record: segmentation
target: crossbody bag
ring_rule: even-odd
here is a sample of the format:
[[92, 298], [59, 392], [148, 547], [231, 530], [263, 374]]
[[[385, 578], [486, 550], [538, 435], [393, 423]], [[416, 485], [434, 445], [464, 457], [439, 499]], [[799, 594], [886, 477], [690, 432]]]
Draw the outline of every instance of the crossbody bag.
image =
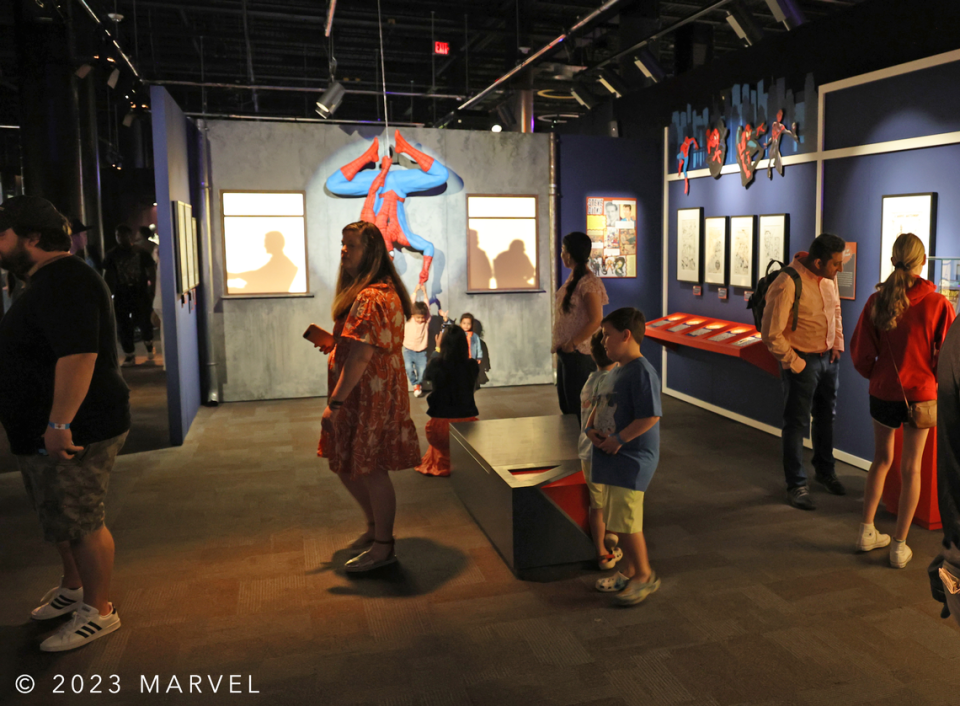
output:
[[913, 427], [919, 429], [926, 429], [936, 427], [937, 421], [937, 399], [932, 400], [912, 403], [908, 401], [901, 380], [898, 367], [895, 361], [889, 341], [887, 341], [887, 349], [894, 367], [904, 400], [907, 406], [908, 423]]

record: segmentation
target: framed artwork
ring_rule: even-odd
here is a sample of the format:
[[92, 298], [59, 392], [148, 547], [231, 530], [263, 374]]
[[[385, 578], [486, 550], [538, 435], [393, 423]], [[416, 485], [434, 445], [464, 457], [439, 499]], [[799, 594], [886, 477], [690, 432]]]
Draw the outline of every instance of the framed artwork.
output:
[[190, 243], [192, 254], [191, 288], [198, 288], [200, 281], [199, 245], [198, 234], [199, 236], [199, 227], [197, 218], [195, 216], [192, 220], [192, 231]]
[[677, 213], [677, 281], [700, 283], [701, 279], [700, 275], [701, 245], [701, 228], [703, 212], [703, 208], [690, 208], [686, 209], [679, 209]]
[[727, 217], [711, 217], [705, 219], [704, 262], [704, 282], [721, 285], [726, 284], [726, 251]]
[[751, 288], [754, 283], [753, 263], [754, 259], [754, 227], [755, 221], [753, 216], [738, 216], [730, 218], [731, 243], [730, 252], [730, 285], [745, 288]]
[[226, 296], [275, 296], [308, 294], [309, 290], [306, 238], [305, 191], [221, 191], [221, 206]]
[[636, 256], [636, 199], [627, 198], [587, 197], [587, 215], [586, 234], [591, 238], [592, 244], [590, 267], [594, 274], [602, 278], [621, 278], [637, 276]]
[[773, 214], [759, 216], [758, 278], [766, 275], [770, 261], [780, 261], [785, 266], [789, 264], [789, 218], [787, 214]]
[[172, 202], [173, 220], [175, 227], [174, 240], [176, 251], [176, 263], [177, 267], [176, 278], [178, 295], [184, 295], [191, 290], [190, 282], [192, 270], [190, 242], [192, 230], [192, 205], [179, 201]]
[[892, 247], [897, 237], [902, 233], [913, 233], [923, 242], [927, 257], [934, 256], [937, 194], [932, 192], [916, 194], [883, 195], [882, 202], [880, 281], [884, 281], [894, 271], [891, 259]]
[[513, 291], [539, 291], [538, 230], [538, 200], [536, 195], [511, 195], [467, 194], [467, 293], [483, 293]]

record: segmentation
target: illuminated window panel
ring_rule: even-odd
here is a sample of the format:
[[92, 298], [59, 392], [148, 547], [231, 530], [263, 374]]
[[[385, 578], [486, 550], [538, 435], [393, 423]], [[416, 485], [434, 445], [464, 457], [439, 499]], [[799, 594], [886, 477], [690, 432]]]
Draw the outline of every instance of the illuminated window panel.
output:
[[467, 196], [468, 216], [468, 292], [476, 292], [539, 290], [537, 198], [533, 196], [483, 196]]
[[308, 294], [305, 210], [303, 192], [263, 193], [224, 192], [222, 196], [223, 206], [223, 231], [227, 294], [242, 296]]

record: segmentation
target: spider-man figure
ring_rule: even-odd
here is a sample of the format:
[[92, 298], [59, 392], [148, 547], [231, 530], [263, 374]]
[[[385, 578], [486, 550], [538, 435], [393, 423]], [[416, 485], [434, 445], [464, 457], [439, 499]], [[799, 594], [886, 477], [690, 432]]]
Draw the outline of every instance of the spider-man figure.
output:
[[685, 137], [677, 156], [678, 160], [678, 175], [682, 173], [685, 184], [685, 194], [689, 194], [689, 182], [687, 174], [690, 158], [690, 149], [691, 145], [696, 149], [700, 149], [696, 139], [692, 137]]
[[744, 126], [738, 127], [737, 136], [737, 161], [740, 168], [742, 186], [746, 187], [754, 178], [756, 166], [763, 156], [764, 148], [759, 142], [759, 138], [766, 130], [765, 123], [760, 125], [754, 134], [752, 125], [748, 123]]
[[433, 244], [410, 229], [405, 214], [404, 200], [412, 193], [422, 192], [446, 184], [449, 174], [446, 167], [433, 158], [414, 148], [396, 130], [395, 137], [395, 153], [408, 155], [418, 166], [419, 170], [410, 169], [392, 170], [393, 161], [390, 156], [384, 156], [380, 163], [380, 172], [360, 170], [369, 164], [375, 163], [379, 153], [379, 143], [376, 137], [365, 153], [335, 172], [327, 179], [326, 186], [332, 193], [342, 196], [366, 196], [360, 216], [362, 220], [375, 223], [383, 235], [388, 250], [392, 256], [395, 249], [403, 247], [423, 252], [423, 263], [417, 288], [425, 293], [434, 251]]
[[729, 134], [723, 119], [719, 119], [715, 128], [706, 130], [706, 143], [708, 167], [712, 176], [717, 179], [720, 178], [722, 169], [725, 163], [727, 147], [726, 139]]
[[779, 174], [783, 177], [784, 171], [781, 154], [781, 139], [785, 134], [797, 141], [798, 125], [795, 121], [791, 126], [792, 130], [788, 130], [782, 122], [783, 116], [783, 111], [782, 109], [777, 112], [776, 120], [771, 126], [770, 134], [766, 146], [768, 153], [768, 177], [772, 180], [773, 169], [776, 168]]

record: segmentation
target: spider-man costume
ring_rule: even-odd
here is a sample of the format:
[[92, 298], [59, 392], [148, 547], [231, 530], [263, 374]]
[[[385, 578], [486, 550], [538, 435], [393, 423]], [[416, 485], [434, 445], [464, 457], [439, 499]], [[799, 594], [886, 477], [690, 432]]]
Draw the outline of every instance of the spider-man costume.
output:
[[419, 279], [421, 288], [427, 282], [434, 253], [433, 244], [410, 229], [406, 218], [404, 204], [408, 195], [443, 185], [449, 177], [448, 169], [436, 160], [411, 146], [397, 131], [395, 135], [395, 150], [397, 154], [406, 154], [418, 164], [419, 170], [407, 169], [390, 171], [394, 161], [388, 155], [382, 158], [379, 172], [369, 171], [361, 173], [363, 167], [376, 162], [379, 152], [379, 143], [376, 137], [365, 153], [328, 177], [326, 186], [333, 193], [342, 196], [366, 196], [361, 213], [361, 220], [375, 223], [383, 235], [387, 249], [391, 253], [400, 246], [423, 252], [423, 263]]

